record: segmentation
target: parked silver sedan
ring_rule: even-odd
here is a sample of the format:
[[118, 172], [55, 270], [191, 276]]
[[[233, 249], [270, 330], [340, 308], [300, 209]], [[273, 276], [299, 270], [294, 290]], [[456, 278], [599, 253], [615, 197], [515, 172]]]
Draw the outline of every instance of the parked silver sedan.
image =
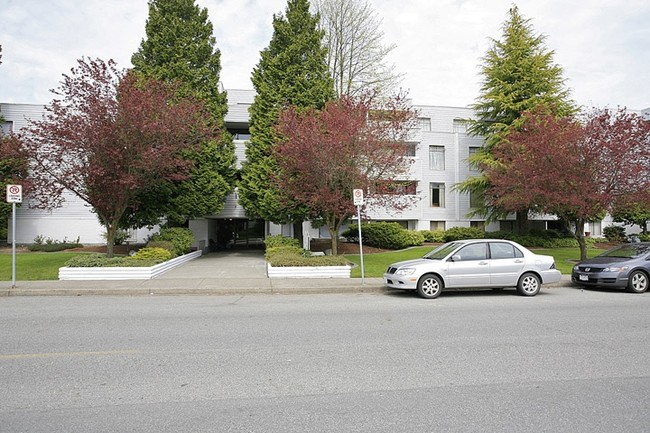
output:
[[391, 264], [384, 275], [385, 284], [391, 288], [407, 290], [416, 290], [420, 296], [430, 299], [438, 297], [443, 289], [452, 288], [497, 288], [516, 287], [517, 293], [523, 296], [534, 296], [539, 292], [541, 285], [560, 281], [561, 273], [556, 269], [553, 257], [535, 254], [524, 247], [512, 241], [492, 239], [475, 239], [454, 241], [441, 245], [420, 259], [410, 260]]

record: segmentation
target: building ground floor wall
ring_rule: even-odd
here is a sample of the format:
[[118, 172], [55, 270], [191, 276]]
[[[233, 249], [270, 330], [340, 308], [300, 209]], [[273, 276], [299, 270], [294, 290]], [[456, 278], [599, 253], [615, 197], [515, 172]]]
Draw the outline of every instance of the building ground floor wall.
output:
[[[287, 237], [301, 236], [303, 248], [309, 249], [313, 239], [330, 239], [330, 234], [326, 227], [314, 227], [311, 222], [303, 222], [299, 228], [292, 224], [275, 224], [262, 220], [255, 220], [242, 217], [235, 218], [214, 216], [190, 220], [189, 227], [195, 235], [196, 242], [193, 247], [207, 252], [240, 248], [262, 248], [264, 238], [271, 235], [281, 235]], [[105, 243], [105, 230], [89, 207], [71, 198], [63, 208], [48, 211], [29, 209], [25, 204], [17, 208], [15, 240], [19, 244], [32, 244], [38, 238], [55, 242], [76, 241], [86, 245], [97, 245]], [[393, 221], [410, 230], [444, 230], [454, 227], [479, 227], [488, 231], [514, 231], [516, 222], [513, 218], [487, 224], [479, 220], [430, 220], [393, 218], [370, 221]], [[615, 224], [609, 216], [601, 221], [586, 223], [585, 236], [602, 237], [604, 228]], [[554, 217], [538, 217], [530, 219], [530, 226], [536, 230], [560, 229], [561, 225]], [[145, 243], [158, 227], [129, 230], [127, 243]], [[642, 228], [626, 226], [626, 233], [631, 234], [638, 234]], [[14, 238], [10, 217], [8, 223], [9, 228], [8, 237], [10, 243]], [[342, 231], [347, 229], [349, 225], [344, 225]]]

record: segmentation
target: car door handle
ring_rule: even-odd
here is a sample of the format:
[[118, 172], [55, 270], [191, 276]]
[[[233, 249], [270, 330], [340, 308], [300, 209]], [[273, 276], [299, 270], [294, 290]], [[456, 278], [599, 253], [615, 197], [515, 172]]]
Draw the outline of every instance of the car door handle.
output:
[[477, 264], [482, 265], [487, 265], [490, 264], [486, 261], [481, 261]]

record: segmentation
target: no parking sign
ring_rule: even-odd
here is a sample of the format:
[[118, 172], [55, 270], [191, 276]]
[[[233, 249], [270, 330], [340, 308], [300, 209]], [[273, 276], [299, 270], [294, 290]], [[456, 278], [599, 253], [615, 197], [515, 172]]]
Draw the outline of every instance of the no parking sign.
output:
[[359, 206], [363, 205], [364, 202], [363, 189], [353, 189], [353, 200], [354, 205]]
[[6, 201], [9, 203], [22, 203], [22, 185], [7, 185], [6, 192]]

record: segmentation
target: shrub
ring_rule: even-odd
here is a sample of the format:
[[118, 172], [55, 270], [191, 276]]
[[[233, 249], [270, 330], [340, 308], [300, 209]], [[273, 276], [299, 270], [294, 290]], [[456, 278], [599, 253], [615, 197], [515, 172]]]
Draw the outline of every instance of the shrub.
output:
[[159, 263], [166, 261], [171, 259], [173, 255], [168, 249], [157, 247], [144, 247], [137, 251], [134, 255], [129, 258], [132, 260], [152, 260]]
[[453, 227], [445, 231], [444, 237], [444, 241], [447, 242], [464, 239], [481, 239], [485, 237], [485, 233], [483, 229], [475, 227]]
[[34, 243], [28, 246], [28, 250], [36, 252], [54, 252], [69, 249], [75, 248], [79, 248], [83, 246], [79, 241], [78, 237], [75, 241], [68, 241], [66, 237], [62, 241], [54, 240], [51, 238], [46, 238], [41, 235], [39, 235], [34, 238]]
[[650, 233], [644, 233], [646, 234], [640, 233], [638, 236], [640, 241], [643, 242], [650, 242]]
[[437, 230], [433, 231], [429, 230], [422, 230], [419, 232], [423, 235], [425, 242], [434, 243], [443, 243], [444, 241], [444, 231], [442, 230]]
[[[114, 237], [114, 245], [123, 245], [127, 240], [129, 236], [129, 235], [128, 231], [121, 229], [119, 229], [115, 232]], [[107, 239], [107, 233], [103, 231], [102, 236], [105, 239]]]
[[176, 256], [174, 244], [172, 242], [168, 241], [158, 240], [160, 241], [149, 241], [146, 246], [146, 247], [155, 248], [162, 248], [167, 250], [172, 254], [172, 258]]
[[172, 243], [174, 247], [174, 254], [179, 256], [190, 252], [192, 246], [195, 241], [195, 238], [192, 232], [188, 228], [174, 227], [170, 227], [166, 228], [162, 228], [159, 233], [155, 234], [151, 237], [150, 241], [167, 241]]
[[626, 239], [625, 228], [621, 226], [608, 226], [603, 229], [603, 233], [606, 239], [611, 242], [624, 242]]
[[296, 239], [284, 238], [289, 240], [280, 240], [277, 236], [273, 236], [274, 239], [270, 242], [271, 246], [267, 245], [265, 256], [267, 261], [273, 266], [279, 267], [298, 266], [329, 266], [344, 265], [348, 264], [347, 260], [342, 256], [311, 256], [309, 252], [298, 246], [298, 241]]
[[300, 248], [300, 243], [298, 239], [286, 237], [282, 235], [276, 235], [272, 236], [266, 236], [265, 241], [266, 249], [282, 246], [291, 246], [295, 247]]
[[72, 258], [65, 263], [65, 266], [70, 267], [148, 267], [157, 264], [152, 260], [135, 260], [130, 257], [119, 257], [107, 258], [105, 254], [84, 254]]
[[285, 245], [278, 245], [280, 246], [267, 247], [266, 249], [265, 256], [268, 258], [276, 254], [291, 254], [304, 256], [308, 253], [302, 248], [297, 246]]
[[[362, 237], [364, 244], [378, 248], [391, 249], [402, 249], [411, 246], [421, 245], [424, 241], [424, 237], [422, 233], [405, 229], [399, 224], [395, 222], [375, 222], [361, 224]], [[351, 241], [358, 241], [358, 225], [352, 225], [341, 235]]]

